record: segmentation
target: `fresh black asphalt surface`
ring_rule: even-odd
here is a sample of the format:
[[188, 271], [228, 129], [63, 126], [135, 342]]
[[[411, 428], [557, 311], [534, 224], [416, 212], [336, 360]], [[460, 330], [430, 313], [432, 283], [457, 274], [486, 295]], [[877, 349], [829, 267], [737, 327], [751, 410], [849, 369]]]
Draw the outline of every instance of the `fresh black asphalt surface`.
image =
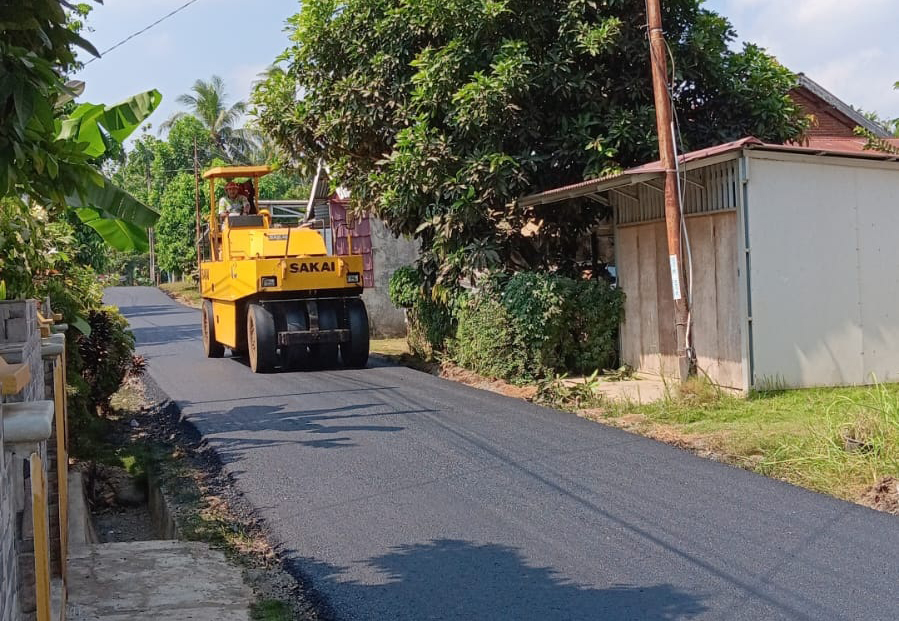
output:
[[308, 578], [340, 620], [697, 620], [899, 620], [899, 519], [690, 455], [684, 451], [582, 419], [398, 367], [253, 375], [245, 364], [229, 358], [210, 360], [203, 357], [199, 312], [176, 304], [155, 288], [113, 288], [106, 295], [128, 317], [153, 379], [215, 448], [247, 500], [256, 507], [298, 571]]

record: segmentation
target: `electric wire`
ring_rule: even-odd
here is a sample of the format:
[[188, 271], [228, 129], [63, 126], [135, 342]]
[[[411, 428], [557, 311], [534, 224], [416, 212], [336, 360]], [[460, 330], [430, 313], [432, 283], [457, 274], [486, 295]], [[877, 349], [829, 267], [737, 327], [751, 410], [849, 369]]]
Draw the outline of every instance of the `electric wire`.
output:
[[83, 64], [85, 66], [99, 59], [104, 57], [110, 52], [123, 45], [129, 41], [146, 32], [162, 22], [180, 12], [199, 0], [189, 0], [189, 1], [142, 29], [135, 32], [106, 50], [99, 55], [88, 60]]

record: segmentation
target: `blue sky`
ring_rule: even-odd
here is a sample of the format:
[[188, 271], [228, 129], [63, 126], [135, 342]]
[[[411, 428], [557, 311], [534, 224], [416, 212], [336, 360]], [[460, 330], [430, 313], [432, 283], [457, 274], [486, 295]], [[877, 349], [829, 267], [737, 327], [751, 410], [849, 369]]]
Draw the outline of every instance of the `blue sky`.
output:
[[[85, 101], [112, 103], [149, 88], [158, 88], [165, 99], [150, 121], [157, 126], [178, 108], [175, 97], [188, 91], [195, 80], [217, 74], [225, 78], [232, 100], [248, 98], [252, 82], [288, 45], [283, 22], [299, 10], [299, 0], [197, 0], [193, 5], [91, 64], [75, 77], [86, 81]], [[892, 32], [899, 19], [899, 0], [707, 0], [706, 6], [729, 17], [741, 38], [764, 46], [793, 71], [801, 71], [850, 104], [891, 117], [899, 117], [899, 91], [892, 91], [892, 84], [899, 79], [899, 38]], [[87, 38], [102, 51], [185, 3], [188, 0], [106, 0], [91, 13]]]

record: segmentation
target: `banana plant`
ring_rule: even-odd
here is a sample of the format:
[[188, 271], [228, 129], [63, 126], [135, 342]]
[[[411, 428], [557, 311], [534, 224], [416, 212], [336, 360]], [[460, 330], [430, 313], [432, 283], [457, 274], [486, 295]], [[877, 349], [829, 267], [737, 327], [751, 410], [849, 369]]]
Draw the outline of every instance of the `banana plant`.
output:
[[[109, 245], [118, 250], [143, 252], [148, 249], [147, 228], [151, 227], [159, 217], [159, 213], [117, 186], [94, 168], [88, 182], [80, 185], [66, 197], [66, 202], [75, 212], [81, 221], [95, 230]], [[124, 142], [158, 106], [162, 98], [158, 91], [151, 90], [132, 97], [118, 104], [109, 106], [87, 103], [81, 104], [66, 118], [58, 122], [57, 139], [76, 141], [87, 158], [98, 158], [104, 155], [111, 144]]]

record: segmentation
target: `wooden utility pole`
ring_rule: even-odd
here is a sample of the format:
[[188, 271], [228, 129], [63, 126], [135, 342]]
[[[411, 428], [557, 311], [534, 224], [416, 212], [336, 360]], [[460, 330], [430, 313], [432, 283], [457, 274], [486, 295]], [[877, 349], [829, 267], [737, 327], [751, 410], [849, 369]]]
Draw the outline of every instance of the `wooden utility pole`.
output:
[[674, 318], [678, 362], [680, 378], [685, 380], [691, 371], [690, 345], [687, 341], [689, 315], [687, 289], [688, 284], [684, 276], [681, 245], [682, 221], [678, 190], [672, 109], [668, 85], [667, 50], [662, 27], [660, 0], [646, 0], [646, 6], [650, 44], [650, 50], [658, 139], [661, 162], [665, 172], [665, 216], [673, 298], [675, 309]]
[[[201, 251], [202, 247], [201, 242], [201, 209], [199, 189], [200, 176], [199, 167], [197, 138], [195, 136], [194, 141], [194, 150], [193, 157], [195, 184], [195, 244], [197, 265], [198, 269], [202, 260]], [[212, 239], [213, 233], [211, 229], [209, 230], [210, 246], [212, 243]]]
[[[154, 235], [154, 231], [153, 227], [149, 227], [148, 232], [149, 256], [149, 274], [152, 286], [157, 285], [156, 272], [155, 242]], [[152, 191], [151, 175], [149, 166], [148, 164], [146, 177], [147, 187], [148, 200]]]

